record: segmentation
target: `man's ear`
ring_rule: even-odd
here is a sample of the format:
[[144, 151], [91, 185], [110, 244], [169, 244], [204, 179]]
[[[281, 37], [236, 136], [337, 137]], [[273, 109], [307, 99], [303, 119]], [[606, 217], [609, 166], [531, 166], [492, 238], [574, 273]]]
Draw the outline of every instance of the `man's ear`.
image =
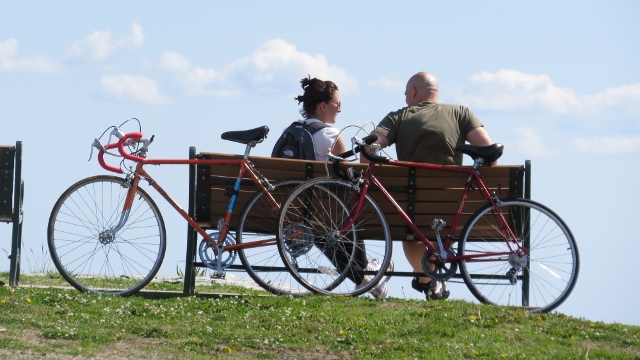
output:
[[411, 86], [410, 88], [411, 94], [411, 98], [414, 99], [417, 97], [418, 93], [416, 86]]

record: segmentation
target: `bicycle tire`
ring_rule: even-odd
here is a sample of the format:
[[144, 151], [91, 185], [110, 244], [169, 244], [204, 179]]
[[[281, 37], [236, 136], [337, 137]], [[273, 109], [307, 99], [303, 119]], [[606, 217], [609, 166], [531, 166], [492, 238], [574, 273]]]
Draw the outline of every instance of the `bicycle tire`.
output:
[[[523, 199], [509, 199], [501, 201], [500, 210], [511, 228], [512, 232], [528, 251], [528, 255], [520, 258], [513, 256], [492, 257], [496, 261], [460, 261], [460, 270], [465, 283], [474, 296], [481, 302], [501, 306], [521, 306], [532, 312], [548, 312], [558, 307], [571, 293], [576, 283], [579, 271], [579, 256], [577, 244], [569, 228], [560, 217], [547, 207], [534, 201]], [[494, 217], [492, 205], [485, 205], [468, 220], [461, 234], [458, 249], [458, 255], [494, 252], [510, 252]], [[514, 239], [509, 238], [510, 246], [515, 249]]]
[[[277, 246], [275, 245], [260, 246], [253, 248], [242, 248], [238, 250], [238, 255], [249, 276], [265, 290], [278, 295], [301, 295], [309, 293], [291, 274], [283, 263]], [[268, 202], [264, 192], [259, 190], [249, 199], [239, 218], [236, 230], [236, 243], [243, 244], [272, 239], [276, 239], [277, 223], [279, 208], [274, 209]], [[285, 180], [272, 185], [274, 189], [268, 193], [281, 205], [293, 189], [306, 180]]]
[[[320, 294], [347, 296], [356, 296], [368, 291], [381, 280], [391, 260], [392, 246], [389, 228], [383, 212], [371, 196], [367, 193], [357, 220], [343, 236], [337, 237], [341, 224], [345, 221], [359, 196], [356, 187], [350, 183], [333, 179], [320, 178], [308, 181], [296, 188], [281, 207], [278, 222], [278, 248], [284, 263], [294, 278], [310, 291]], [[380, 259], [380, 266], [377, 270], [367, 269], [364, 261], [369, 261], [375, 258]], [[368, 276], [368, 282], [362, 281], [363, 276]], [[292, 235], [302, 235], [292, 239]], [[365, 253], [367, 259], [361, 259]]]
[[124, 226], [110, 237], [108, 233], [120, 220], [128, 189], [123, 178], [103, 175], [84, 179], [74, 184], [61, 195], [52, 209], [48, 225], [48, 246], [54, 265], [66, 281], [78, 290], [115, 295], [131, 295], [146, 286], [156, 275], [162, 263], [166, 248], [166, 234], [164, 221], [157, 206], [143, 189], [138, 188], [131, 211]]

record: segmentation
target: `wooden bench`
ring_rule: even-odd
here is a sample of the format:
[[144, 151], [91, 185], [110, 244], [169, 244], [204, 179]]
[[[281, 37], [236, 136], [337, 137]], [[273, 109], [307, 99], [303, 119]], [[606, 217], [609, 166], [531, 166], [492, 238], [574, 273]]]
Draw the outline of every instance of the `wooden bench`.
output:
[[23, 205], [24, 183], [21, 177], [22, 157], [22, 145], [21, 141], [17, 141], [15, 146], [0, 145], [0, 221], [13, 224], [12, 233], [12, 241], [10, 258], [10, 286], [15, 286], [19, 283], [22, 236]]
[[[414, 222], [422, 225], [421, 229], [428, 238], [433, 238], [433, 232], [430, 227], [434, 218], [440, 218], [450, 224], [457, 209], [467, 175], [422, 169], [394, 167], [382, 165], [373, 172]], [[190, 189], [191, 207], [190, 213], [202, 228], [215, 228], [219, 219], [224, 217], [229, 203], [229, 197], [225, 195], [225, 190], [233, 187], [238, 171], [238, 166], [214, 165], [201, 167], [191, 166], [193, 188]], [[332, 176], [336, 177], [330, 167], [328, 175], [324, 162], [316, 161], [279, 159], [266, 157], [252, 156], [250, 158], [258, 171], [271, 181]], [[530, 161], [526, 160], [525, 165], [503, 165], [481, 168], [484, 181], [490, 190], [495, 190], [499, 184], [501, 198], [511, 197], [530, 198]], [[414, 240], [414, 236], [402, 219], [376, 188], [371, 188], [370, 193], [385, 212], [393, 240]], [[247, 177], [238, 196], [233, 215], [235, 220], [240, 215], [247, 201], [257, 190], [251, 179]], [[469, 217], [484, 204], [479, 192], [473, 191], [468, 198], [458, 232]], [[191, 156], [219, 159], [240, 158], [240, 155], [213, 153], [201, 153], [196, 155], [193, 147]], [[357, 171], [364, 169], [367, 165], [356, 163], [348, 163]], [[394, 272], [389, 275], [414, 276], [414, 273]], [[442, 233], [449, 233], [449, 224]], [[235, 226], [233, 219], [231, 226]]]

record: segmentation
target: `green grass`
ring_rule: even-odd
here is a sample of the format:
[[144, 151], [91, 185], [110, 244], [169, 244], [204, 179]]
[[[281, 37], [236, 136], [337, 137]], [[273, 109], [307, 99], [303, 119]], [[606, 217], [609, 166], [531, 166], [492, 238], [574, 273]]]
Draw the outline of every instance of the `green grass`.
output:
[[[618, 324], [609, 324], [574, 318], [561, 314], [532, 314], [516, 308], [503, 308], [474, 304], [458, 300], [433, 302], [397, 299], [381, 301], [369, 298], [347, 298], [312, 296], [299, 298], [267, 296], [241, 288], [211, 287], [197, 290], [209, 292], [240, 292], [248, 295], [227, 297], [162, 295], [147, 292], [128, 297], [106, 296], [57, 288], [25, 287], [0, 287], [0, 358], [27, 358], [49, 356], [59, 358], [152, 358], [197, 359], [223, 358], [270, 359], [337, 359], [356, 358], [391, 359], [640, 359], [640, 327]], [[42, 276], [37, 279], [25, 278], [23, 282], [57, 285], [59, 280], [54, 276]], [[181, 290], [181, 284], [152, 283], [149, 287], [158, 290]], [[0, 272], [0, 279], [8, 283], [8, 274]]]

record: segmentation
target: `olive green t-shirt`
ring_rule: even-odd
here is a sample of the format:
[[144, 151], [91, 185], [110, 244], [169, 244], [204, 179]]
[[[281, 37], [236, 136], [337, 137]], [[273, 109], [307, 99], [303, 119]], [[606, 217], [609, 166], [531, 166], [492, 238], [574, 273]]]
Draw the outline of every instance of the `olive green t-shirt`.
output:
[[422, 102], [414, 106], [406, 107], [394, 112], [389, 113], [378, 125], [375, 131], [385, 135], [389, 141], [389, 145], [395, 144], [398, 160], [449, 165], [462, 165], [462, 154], [455, 151], [457, 145], [464, 144], [468, 133], [483, 125], [475, 115], [465, 106], [425, 102]]

